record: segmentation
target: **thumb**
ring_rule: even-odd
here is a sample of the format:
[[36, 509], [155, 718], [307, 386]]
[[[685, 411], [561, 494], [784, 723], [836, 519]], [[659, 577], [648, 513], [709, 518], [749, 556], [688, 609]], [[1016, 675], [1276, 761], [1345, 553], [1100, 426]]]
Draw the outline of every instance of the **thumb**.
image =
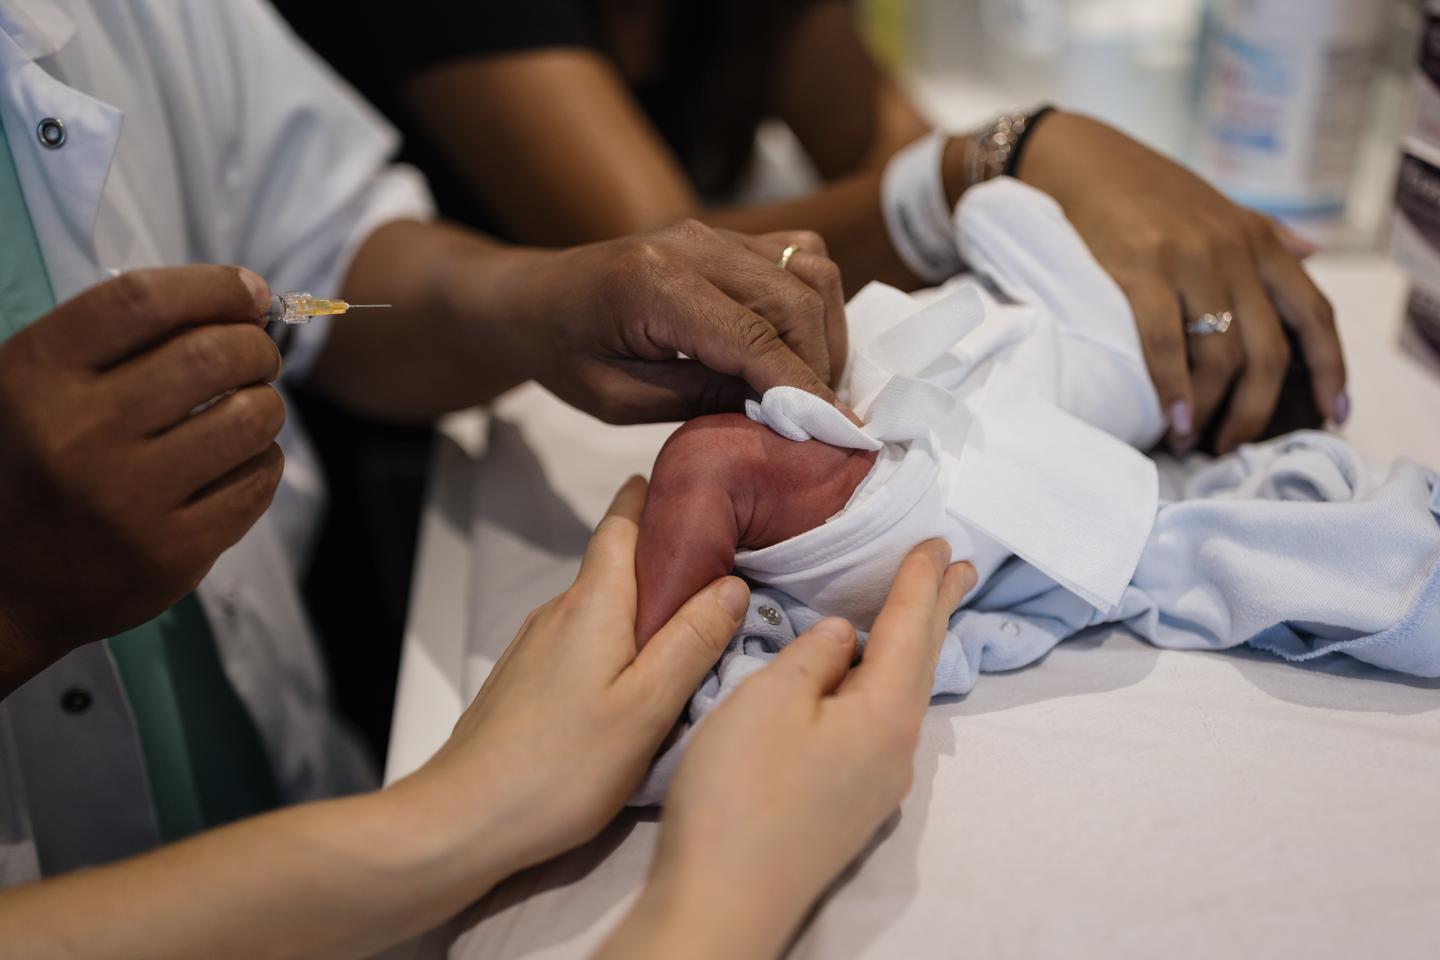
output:
[[688, 420], [702, 415], [743, 410], [745, 400], [757, 396], [741, 378], [713, 371], [697, 361], [677, 359], [636, 364], [628, 369], [623, 383], [616, 385], [616, 391], [623, 393], [623, 406], [638, 420], [651, 422]]
[[685, 703], [726, 648], [748, 609], [750, 588], [736, 576], [727, 576], [714, 581], [689, 600], [645, 645], [625, 674], [631, 683], [639, 683], [647, 692], [646, 699], [671, 723], [679, 714]]
[[[775, 386], [797, 387], [834, 403], [834, 393], [812, 368], [790, 347], [777, 329], [765, 318], [730, 299], [713, 286], [705, 295], [710, 301], [708, 314], [722, 318], [716, 322], [693, 324], [676, 329], [674, 342], [665, 344], [702, 363], [711, 370], [737, 376], [760, 394]], [[696, 309], [697, 315], [706, 316], [706, 303], [700, 303]], [[791, 340], [796, 338], [796, 331], [791, 331]]]
[[[648, 412], [647, 421], [686, 420], [715, 413], [742, 412], [747, 399], [759, 399], [760, 394], [739, 378], [715, 372], [695, 361], [676, 360], [650, 363], [633, 374], [627, 389], [630, 395], [644, 397], [635, 406]], [[827, 387], [822, 384], [809, 390], [836, 407], [853, 423], [863, 427], [864, 423], [855, 412]]]
[[122, 274], [92, 287], [54, 309], [45, 324], [51, 342], [69, 361], [99, 370], [109, 368], [184, 329], [210, 323], [247, 323], [260, 325], [271, 298], [263, 279], [245, 268], [214, 265], [144, 269]]

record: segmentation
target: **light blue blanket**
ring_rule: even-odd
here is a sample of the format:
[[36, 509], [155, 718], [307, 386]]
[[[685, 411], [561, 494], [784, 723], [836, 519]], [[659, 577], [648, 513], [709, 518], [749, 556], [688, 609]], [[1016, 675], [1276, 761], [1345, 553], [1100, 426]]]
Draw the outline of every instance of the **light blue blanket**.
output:
[[[1402, 459], [1385, 470], [1367, 465], [1343, 439], [1308, 430], [1247, 447], [1196, 470], [1162, 503], [1138, 567], [1117, 609], [1104, 614], [1018, 558], [1012, 558], [985, 583], [982, 592], [952, 618], [935, 677], [933, 695], [968, 693], [981, 673], [1013, 669], [1033, 663], [1059, 643], [1098, 623], [1122, 623], [1159, 648], [1222, 650], [1246, 644], [1295, 662], [1342, 653], [1379, 667], [1424, 677], [1440, 676], [1440, 480], [1436, 472]], [[694, 726], [718, 701], [822, 616], [782, 593], [757, 585], [746, 622], [689, 704], [687, 733], [658, 762], [632, 804], [658, 803]]]

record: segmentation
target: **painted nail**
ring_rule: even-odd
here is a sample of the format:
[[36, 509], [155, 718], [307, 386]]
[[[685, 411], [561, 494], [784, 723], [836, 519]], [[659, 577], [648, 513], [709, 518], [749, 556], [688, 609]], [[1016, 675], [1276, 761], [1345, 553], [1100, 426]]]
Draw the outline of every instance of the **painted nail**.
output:
[[1317, 244], [1294, 230], [1278, 224], [1278, 233], [1283, 245], [1289, 253], [1299, 259], [1305, 259], [1317, 252], [1319, 248]]
[[1185, 401], [1177, 401], [1170, 407], [1170, 420], [1171, 426], [1177, 438], [1189, 436], [1193, 431], [1193, 423], [1189, 406]]
[[1347, 392], [1341, 391], [1336, 397], [1334, 403], [1334, 420], [1337, 425], [1342, 425], [1348, 420], [1350, 413], [1350, 401]]

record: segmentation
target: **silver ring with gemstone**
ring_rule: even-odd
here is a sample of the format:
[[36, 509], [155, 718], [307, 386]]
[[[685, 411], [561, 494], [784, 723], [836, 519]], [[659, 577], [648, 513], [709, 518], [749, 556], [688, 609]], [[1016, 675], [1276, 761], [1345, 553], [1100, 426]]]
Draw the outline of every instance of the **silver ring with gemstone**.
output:
[[1234, 317], [1230, 311], [1222, 311], [1218, 313], [1204, 313], [1194, 320], [1189, 322], [1185, 326], [1185, 332], [1192, 336], [1205, 336], [1225, 333], [1233, 323]]

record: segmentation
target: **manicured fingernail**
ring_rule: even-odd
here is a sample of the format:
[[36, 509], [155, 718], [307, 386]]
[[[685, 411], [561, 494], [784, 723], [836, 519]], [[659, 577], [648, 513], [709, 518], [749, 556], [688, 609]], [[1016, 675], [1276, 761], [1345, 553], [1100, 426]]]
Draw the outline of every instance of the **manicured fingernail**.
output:
[[237, 272], [239, 277], [251, 294], [258, 308], [262, 310], [268, 310], [271, 302], [271, 293], [267, 284], [259, 275], [244, 267], [238, 267]]
[[748, 611], [750, 593], [747, 585], [738, 577], [730, 576], [721, 580], [716, 590], [716, 598], [733, 621], [740, 622]]
[[1282, 225], [1280, 229], [1284, 244], [1291, 254], [1300, 259], [1304, 259], [1318, 251], [1318, 247], [1313, 241], [1293, 230]]
[[1342, 425], [1348, 420], [1350, 413], [1350, 401], [1347, 392], [1341, 391], [1336, 397], [1334, 403], [1334, 420], [1337, 425]]
[[1188, 437], [1193, 431], [1193, 423], [1189, 405], [1184, 401], [1177, 401], [1171, 407], [1169, 413], [1170, 424], [1177, 437]]
[[811, 632], [827, 640], [837, 643], [850, 643], [853, 636], [853, 629], [849, 622], [840, 617], [830, 617], [822, 620], [813, 627]]

